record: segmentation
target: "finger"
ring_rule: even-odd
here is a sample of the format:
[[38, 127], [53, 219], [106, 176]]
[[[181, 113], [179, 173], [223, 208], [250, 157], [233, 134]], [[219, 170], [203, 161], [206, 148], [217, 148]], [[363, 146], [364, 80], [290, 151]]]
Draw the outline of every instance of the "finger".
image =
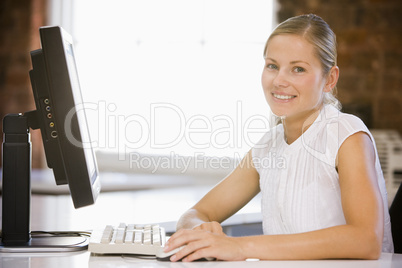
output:
[[183, 236], [185, 232], [185, 230], [179, 230], [179, 231], [175, 233], [169, 238], [164, 247], [164, 252], [167, 252], [172, 250], [176, 248], [184, 245], [182, 241], [183, 241], [182, 235]]
[[206, 239], [202, 239], [194, 241], [189, 243], [185, 246], [171, 258], [171, 261], [177, 261], [183, 259], [184, 262], [184, 259], [191, 260], [189, 261], [194, 260], [205, 257], [205, 256], [201, 255], [203, 254], [203, 249], [207, 248], [210, 244], [208, 241], [209, 240], [207, 237]]
[[190, 262], [205, 258], [210, 258], [210, 255], [212, 255], [207, 252], [211, 251], [207, 248], [202, 248], [190, 254], [189, 254], [182, 259], [183, 262]]
[[186, 230], [181, 230], [176, 233], [170, 238], [165, 246], [165, 247], [164, 251], [167, 252], [179, 247], [182, 246], [186, 245], [192, 241], [200, 239], [201, 236], [202, 238], [202, 234], [207, 232], [202, 231]]

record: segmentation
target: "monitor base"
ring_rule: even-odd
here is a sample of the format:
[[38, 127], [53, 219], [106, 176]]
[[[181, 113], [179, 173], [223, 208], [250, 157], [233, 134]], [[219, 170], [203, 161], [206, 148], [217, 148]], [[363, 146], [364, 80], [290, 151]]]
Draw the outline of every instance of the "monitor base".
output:
[[5, 245], [0, 241], [0, 253], [46, 253], [69, 252], [73, 252], [78, 251], [87, 250], [89, 241], [89, 237], [77, 236], [43, 236], [39, 237], [32, 237], [28, 243], [21, 245]]

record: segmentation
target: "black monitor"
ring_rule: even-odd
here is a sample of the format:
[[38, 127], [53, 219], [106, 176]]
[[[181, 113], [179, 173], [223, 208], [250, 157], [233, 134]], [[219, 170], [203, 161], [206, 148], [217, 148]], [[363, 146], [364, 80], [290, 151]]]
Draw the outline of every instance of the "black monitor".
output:
[[[90, 138], [75, 60], [72, 37], [60, 27], [40, 27], [41, 48], [31, 52], [31, 56], [33, 69], [29, 72], [36, 106], [36, 110], [20, 114], [9, 114], [3, 120], [3, 130], [4, 134], [3, 149], [3, 178], [2, 197], [3, 201], [2, 220], [2, 233], [1, 250], [15, 248], [24, 251], [29, 248], [42, 247], [52, 250], [47, 243], [50, 239], [33, 239], [29, 228], [31, 152], [29, 136], [29, 128], [35, 129], [40, 128], [48, 166], [53, 169], [56, 185], [68, 184], [74, 207], [78, 208], [93, 204], [100, 192], [99, 175], [95, 156]], [[70, 247], [70, 243], [64, 241], [60, 244]], [[51, 238], [49, 244], [55, 244]], [[37, 243], [33, 240], [43, 240]]]
[[48, 166], [53, 169], [55, 178], [57, 184], [68, 184], [75, 208], [86, 206], [94, 203], [100, 190], [96, 160], [91, 143], [81, 92], [74, 54], [72, 37], [59, 27], [42, 27], [40, 31], [41, 42], [42, 48], [31, 52], [33, 69], [30, 71], [30, 75], [43, 142]]

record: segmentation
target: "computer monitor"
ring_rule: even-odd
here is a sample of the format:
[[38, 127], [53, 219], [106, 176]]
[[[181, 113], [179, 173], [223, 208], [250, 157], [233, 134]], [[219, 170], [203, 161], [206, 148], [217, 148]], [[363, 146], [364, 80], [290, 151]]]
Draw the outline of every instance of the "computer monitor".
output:
[[[29, 72], [36, 106], [36, 110], [20, 114], [7, 115], [3, 121], [4, 140], [3, 145], [3, 178], [2, 197], [3, 201], [2, 222], [2, 238], [0, 249], [15, 248], [24, 251], [28, 248], [43, 247], [50, 249], [52, 248], [46, 243], [55, 244], [52, 239], [36, 239], [41, 241], [36, 243], [30, 233], [30, 187], [31, 153], [29, 134], [29, 129], [40, 128], [48, 166], [53, 169], [56, 185], [68, 184], [74, 207], [78, 208], [93, 204], [100, 192], [99, 172], [89, 133], [76, 65], [72, 37], [60, 27], [40, 27], [41, 48], [31, 52], [31, 56], [33, 69]], [[66, 245], [66, 241], [62, 241], [57, 247], [61, 248]]]
[[46, 156], [48, 166], [53, 169], [55, 179], [57, 184], [68, 184], [75, 208], [86, 206], [94, 203], [100, 191], [99, 175], [95, 155], [91, 143], [80, 86], [76, 65], [72, 37], [60, 27], [41, 27], [40, 34], [42, 48], [31, 52], [33, 68], [30, 72], [31, 82]]

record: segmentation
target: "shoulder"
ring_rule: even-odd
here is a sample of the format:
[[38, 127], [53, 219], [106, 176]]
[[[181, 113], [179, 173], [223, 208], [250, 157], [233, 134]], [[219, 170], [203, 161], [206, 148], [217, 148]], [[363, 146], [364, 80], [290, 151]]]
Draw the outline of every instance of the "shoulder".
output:
[[[338, 163], [338, 154], [342, 154], [345, 158], [350, 159], [351, 156], [362, 155], [375, 155], [376, 152], [374, 139], [369, 130], [362, 120], [358, 117], [354, 115], [341, 112], [333, 107], [325, 107], [323, 123], [324, 122], [325, 124], [328, 147], [332, 150], [331, 156], [336, 158], [336, 163]], [[345, 153], [341, 153], [342, 150]]]
[[370, 132], [361, 119], [353, 115], [344, 113], [340, 111], [331, 105], [326, 105], [322, 110], [316, 121], [312, 124], [313, 129], [307, 137], [303, 141], [303, 146], [309, 153], [314, 155], [319, 158], [324, 162], [329, 164], [334, 167], [336, 166], [336, 159], [340, 148], [345, 141], [351, 136], [356, 133], [361, 132], [367, 133], [370, 138], [372, 138]]
[[337, 142], [339, 148], [347, 138], [356, 133], [361, 132], [367, 133], [369, 137], [372, 137], [367, 127], [362, 120], [358, 117], [354, 115], [341, 112], [331, 105], [327, 105], [323, 110], [321, 114], [322, 119], [321, 120], [323, 125], [328, 133], [327, 134], [332, 137], [333, 140]]
[[355, 128], [357, 127], [362, 128], [366, 128], [366, 127], [363, 121], [358, 117], [354, 115], [342, 112], [337, 109], [331, 105], [326, 105], [323, 109], [321, 113], [320, 112], [321, 121], [327, 123], [337, 123], [343, 125], [344, 127]]

